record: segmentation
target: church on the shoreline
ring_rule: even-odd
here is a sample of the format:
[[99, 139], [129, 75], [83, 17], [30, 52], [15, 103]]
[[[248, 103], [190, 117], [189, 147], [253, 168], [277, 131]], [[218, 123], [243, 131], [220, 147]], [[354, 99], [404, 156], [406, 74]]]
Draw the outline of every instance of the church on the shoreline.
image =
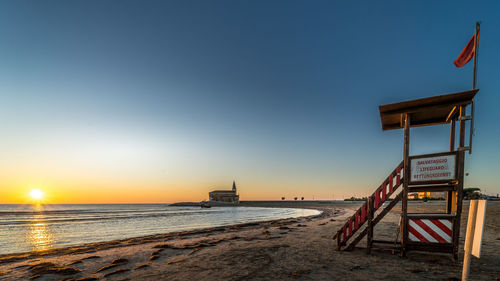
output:
[[209, 192], [209, 202], [226, 203], [239, 204], [239, 195], [237, 194], [237, 190], [236, 185], [234, 180], [233, 182], [232, 189], [230, 190], [216, 190]]

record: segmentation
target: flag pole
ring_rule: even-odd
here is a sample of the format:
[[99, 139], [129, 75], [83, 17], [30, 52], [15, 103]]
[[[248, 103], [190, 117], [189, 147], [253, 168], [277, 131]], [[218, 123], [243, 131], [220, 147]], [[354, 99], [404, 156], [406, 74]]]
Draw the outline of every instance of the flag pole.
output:
[[[474, 51], [473, 72], [473, 77], [472, 90], [476, 89], [477, 73], [477, 63], [478, 59], [477, 58], [478, 54], [479, 38], [480, 23], [476, 21], [475, 26], [474, 47]], [[471, 123], [469, 145], [469, 154], [473, 153], [472, 152], [472, 143], [474, 131], [474, 100], [473, 98], [471, 105]]]
[[473, 80], [472, 89], [475, 89], [476, 87], [477, 73], [477, 58], [479, 42], [479, 36], [480, 24], [481, 23], [477, 22], [475, 24], [475, 29], [474, 52], [473, 71]]

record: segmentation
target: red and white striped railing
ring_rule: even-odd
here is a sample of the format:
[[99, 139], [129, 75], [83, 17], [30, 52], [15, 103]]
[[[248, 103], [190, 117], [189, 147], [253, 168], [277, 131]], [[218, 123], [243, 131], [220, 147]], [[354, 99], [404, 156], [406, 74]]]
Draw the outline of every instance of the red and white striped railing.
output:
[[[402, 171], [403, 169], [403, 162], [401, 162], [396, 168], [383, 182], [375, 191], [371, 196], [373, 202], [374, 212], [381, 207], [383, 203], [387, 201], [389, 197], [393, 194], [402, 183], [403, 179]], [[366, 221], [367, 219], [369, 208], [366, 201], [347, 221], [335, 235], [334, 239], [340, 235], [342, 244], [346, 245], [347, 242]]]

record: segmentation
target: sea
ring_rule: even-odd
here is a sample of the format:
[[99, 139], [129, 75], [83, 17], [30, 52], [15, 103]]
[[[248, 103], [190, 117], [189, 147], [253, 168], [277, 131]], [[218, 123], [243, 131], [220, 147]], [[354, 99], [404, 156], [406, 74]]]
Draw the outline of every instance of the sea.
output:
[[156, 234], [199, 229], [245, 223], [313, 215], [320, 214], [318, 210], [287, 208], [241, 207], [214, 207], [210, 208], [171, 206], [167, 204], [87, 204], [77, 205], [73, 204], [29, 205], [14, 204], [4, 205], [0, 204], [0, 254], [18, 253], [79, 245], [89, 243], [114, 240]]

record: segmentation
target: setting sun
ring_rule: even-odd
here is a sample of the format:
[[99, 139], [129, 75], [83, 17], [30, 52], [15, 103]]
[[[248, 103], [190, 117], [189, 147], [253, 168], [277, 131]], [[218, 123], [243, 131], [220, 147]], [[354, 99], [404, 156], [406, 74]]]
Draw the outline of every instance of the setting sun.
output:
[[40, 200], [44, 197], [44, 193], [40, 190], [38, 189], [35, 189], [31, 190], [29, 194], [32, 199], [36, 200]]

